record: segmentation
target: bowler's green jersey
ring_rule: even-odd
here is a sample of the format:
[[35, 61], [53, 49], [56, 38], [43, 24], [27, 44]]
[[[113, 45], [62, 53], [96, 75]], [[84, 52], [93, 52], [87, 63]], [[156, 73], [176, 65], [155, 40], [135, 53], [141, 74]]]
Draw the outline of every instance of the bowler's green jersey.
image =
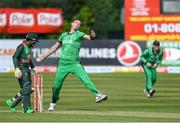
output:
[[75, 31], [75, 32], [71, 34], [67, 32], [62, 33], [59, 38], [58, 40], [60, 44], [61, 43], [62, 44], [60, 54], [61, 61], [62, 60], [68, 63], [71, 63], [79, 61], [79, 53], [81, 45], [82, 39], [83, 41], [83, 35], [84, 37], [85, 33], [81, 32], [78, 30]]
[[152, 64], [152, 65], [156, 64], [154, 63], [161, 64], [163, 57], [163, 52], [162, 48], [159, 48], [159, 50], [157, 54], [156, 55], [153, 51], [153, 48], [151, 47], [149, 48], [147, 48], [142, 54], [140, 58], [143, 65], [145, 65], [147, 62]]

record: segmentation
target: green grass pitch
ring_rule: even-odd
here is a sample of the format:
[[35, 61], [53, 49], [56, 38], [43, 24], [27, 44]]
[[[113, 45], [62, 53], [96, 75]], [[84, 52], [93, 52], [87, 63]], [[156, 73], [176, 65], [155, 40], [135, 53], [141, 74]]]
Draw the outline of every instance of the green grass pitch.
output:
[[90, 91], [86, 89], [79, 79], [75, 77], [71, 74], [65, 79], [63, 87], [61, 91], [61, 99], [58, 101], [56, 111], [54, 112], [49, 112], [47, 111], [49, 103], [51, 100], [51, 88], [55, 77], [55, 73], [43, 74], [44, 78], [44, 98], [43, 102], [44, 106], [44, 110], [43, 113], [39, 113], [27, 114], [22, 113], [22, 109], [21, 104], [17, 106], [18, 113], [11, 113], [6, 105], [5, 101], [12, 96], [16, 94], [19, 90], [19, 86], [13, 74], [1, 73], [0, 76], [0, 122], [66, 122], [133, 122], [180, 122], [180, 79], [179, 74], [158, 74], [158, 80], [155, 87], [156, 88], [156, 92], [153, 98], [150, 99], [145, 96], [143, 92], [145, 82], [144, 73], [125, 73], [103, 74], [89, 74], [91, 79], [97, 87], [100, 90], [107, 94], [109, 98], [107, 101], [101, 103], [95, 104], [95, 98]]

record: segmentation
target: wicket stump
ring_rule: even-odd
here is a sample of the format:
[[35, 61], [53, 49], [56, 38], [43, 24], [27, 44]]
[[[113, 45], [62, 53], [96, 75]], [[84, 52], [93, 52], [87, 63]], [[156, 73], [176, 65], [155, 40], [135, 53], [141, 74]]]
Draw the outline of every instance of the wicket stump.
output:
[[33, 83], [34, 87], [33, 85], [34, 89], [34, 96], [33, 100], [34, 106], [34, 111], [38, 112], [42, 112], [43, 110], [43, 76], [41, 75], [34, 75], [33, 79], [34, 81], [34, 85]]

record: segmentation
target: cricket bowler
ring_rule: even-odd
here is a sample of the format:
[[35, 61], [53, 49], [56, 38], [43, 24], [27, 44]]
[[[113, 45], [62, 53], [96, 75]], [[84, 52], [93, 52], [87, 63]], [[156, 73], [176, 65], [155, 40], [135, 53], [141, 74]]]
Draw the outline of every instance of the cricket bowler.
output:
[[148, 48], [144, 51], [140, 57], [141, 63], [142, 63], [142, 67], [143, 67], [146, 78], [146, 85], [144, 91], [145, 92], [147, 97], [151, 98], [155, 92], [154, 86], [157, 79], [157, 73], [156, 68], [157, 68], [159, 64], [161, 64], [163, 57], [163, 51], [161, 47], [160, 49], [160, 42], [157, 40], [156, 39], [153, 43], [153, 46]]
[[87, 88], [95, 95], [97, 103], [103, 101], [107, 99], [107, 96], [98, 91], [94, 84], [91, 81], [83, 67], [80, 62], [79, 55], [80, 48], [82, 43], [83, 39], [91, 40], [95, 39], [96, 35], [96, 34], [92, 29], [89, 35], [86, 34], [78, 30], [80, 28], [81, 22], [80, 20], [76, 19], [71, 24], [71, 28], [69, 32], [65, 32], [61, 34], [58, 40], [49, 50], [46, 54], [37, 58], [36, 60], [40, 62], [41, 61], [45, 60], [46, 58], [52, 54], [58, 49], [60, 48], [61, 50], [60, 58], [61, 58], [58, 64], [58, 69], [57, 69], [55, 81], [52, 90], [52, 94], [53, 92], [52, 98], [52, 102], [51, 102], [48, 110], [51, 111], [55, 111], [56, 103], [58, 101], [59, 97], [59, 93], [62, 87], [63, 83], [64, 80], [69, 73], [71, 73], [73, 74], [80, 79], [85, 86]]
[[6, 102], [9, 107], [11, 111], [12, 112], [16, 112], [15, 106], [22, 100], [23, 108], [23, 112], [26, 113], [32, 113], [34, 112], [32, 108], [31, 107], [30, 94], [32, 93], [31, 84], [31, 70], [35, 73], [33, 74], [37, 74], [37, 72], [34, 64], [32, 60], [32, 48], [39, 42], [38, 39], [38, 34], [36, 33], [28, 33], [26, 36], [26, 38], [17, 48], [13, 56], [13, 62], [15, 69], [15, 77], [17, 78], [21, 89], [20, 92], [16, 93], [18, 94], [12, 98], [7, 100]]

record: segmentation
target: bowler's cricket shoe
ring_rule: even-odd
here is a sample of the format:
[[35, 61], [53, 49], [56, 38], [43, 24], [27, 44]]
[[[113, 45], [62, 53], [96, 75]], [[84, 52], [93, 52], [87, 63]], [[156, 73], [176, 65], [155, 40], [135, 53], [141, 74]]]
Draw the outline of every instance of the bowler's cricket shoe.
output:
[[15, 108], [13, 106], [12, 108], [13, 101], [10, 99], [9, 98], [6, 102], [6, 103], [10, 109], [10, 111], [15, 113], [16, 112], [17, 112]]
[[150, 91], [149, 89], [150, 96], [152, 97], [154, 95], [155, 91], [155, 89], [151, 89]]
[[50, 103], [48, 110], [49, 111], [55, 111], [56, 104], [54, 103]]
[[99, 91], [96, 95], [96, 103], [98, 103], [102, 101], [104, 101], [108, 99], [107, 95], [105, 95], [100, 92]]
[[151, 96], [148, 90], [144, 89], [144, 92], [148, 98], [151, 98]]

